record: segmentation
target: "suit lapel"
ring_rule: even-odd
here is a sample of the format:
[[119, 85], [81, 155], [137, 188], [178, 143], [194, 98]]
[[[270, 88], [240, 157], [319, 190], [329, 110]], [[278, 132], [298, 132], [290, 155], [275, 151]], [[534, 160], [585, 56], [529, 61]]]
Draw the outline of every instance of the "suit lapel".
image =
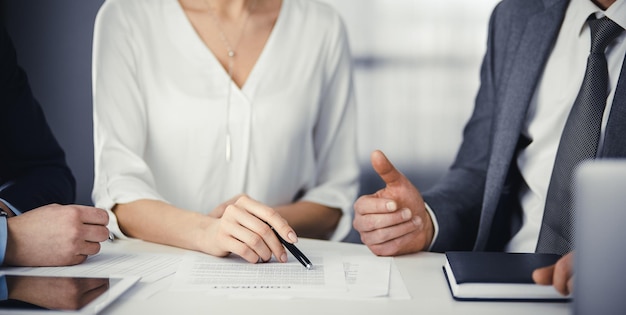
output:
[[498, 102], [493, 135], [493, 143], [488, 174], [486, 181], [483, 209], [475, 249], [484, 250], [491, 230], [491, 226], [509, 168], [514, 157], [515, 150], [526, 114], [537, 84], [540, 78], [549, 55], [558, 34], [566, 9], [568, 1], [564, 0], [549, 6], [533, 15], [528, 19], [526, 24], [521, 24], [522, 30], [518, 48], [512, 56], [512, 65], [505, 67], [510, 70], [510, 75], [507, 81], [502, 95], [498, 98]]
[[608, 158], [626, 157], [626, 55], [625, 57], [622, 66], [612, 105], [610, 114], [605, 131], [605, 137], [602, 151], [600, 155], [601, 157]]

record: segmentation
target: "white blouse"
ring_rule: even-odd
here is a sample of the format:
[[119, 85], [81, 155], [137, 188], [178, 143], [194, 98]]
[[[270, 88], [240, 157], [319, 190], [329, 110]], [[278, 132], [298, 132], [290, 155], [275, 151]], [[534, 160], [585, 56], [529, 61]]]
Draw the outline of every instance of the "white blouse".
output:
[[[243, 87], [239, 89], [212, 53], [198, 36], [177, 0], [107, 0], [99, 11], [95, 25], [93, 67], [95, 180], [92, 196], [96, 206], [109, 210], [111, 231], [119, 237], [124, 237], [111, 210], [114, 205], [144, 199], [160, 200], [184, 209], [207, 213], [223, 202], [242, 192], [270, 206], [289, 204], [296, 200], [304, 200], [342, 209], [343, 215], [331, 239], [340, 240], [349, 232], [352, 219], [352, 205], [358, 191], [358, 162], [356, 148], [356, 111], [354, 103], [351, 60], [345, 28], [338, 14], [328, 5], [312, 0], [283, 0], [279, 16], [264, 49]], [[226, 131], [228, 127], [231, 139], [231, 159], [226, 161]], [[231, 88], [231, 102], [227, 107], [227, 90]]]

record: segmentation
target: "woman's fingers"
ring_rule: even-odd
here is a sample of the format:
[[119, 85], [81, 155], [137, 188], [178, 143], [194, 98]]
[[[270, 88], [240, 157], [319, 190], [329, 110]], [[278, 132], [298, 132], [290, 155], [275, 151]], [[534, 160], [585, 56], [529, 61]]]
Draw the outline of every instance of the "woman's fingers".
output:
[[236, 201], [235, 205], [246, 210], [275, 229], [285, 240], [292, 243], [296, 243], [298, 240], [295, 231], [290, 227], [285, 219], [277, 212], [274, 209], [246, 196], [243, 196]]
[[269, 207], [251, 199], [247, 195], [238, 199], [236, 203], [228, 206], [222, 218], [222, 230], [229, 240], [224, 244], [228, 250], [240, 256], [249, 262], [253, 263], [270, 260], [272, 254], [281, 262], [287, 262], [287, 256], [284, 248], [274, 233], [268, 222], [276, 222], [287, 236], [291, 233], [295, 234], [286, 222], [276, 211]]

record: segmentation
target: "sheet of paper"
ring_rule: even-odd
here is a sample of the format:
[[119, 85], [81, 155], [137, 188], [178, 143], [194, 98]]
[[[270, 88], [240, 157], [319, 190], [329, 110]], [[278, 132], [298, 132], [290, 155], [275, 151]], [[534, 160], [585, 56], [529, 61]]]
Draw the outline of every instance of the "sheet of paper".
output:
[[361, 256], [346, 256], [342, 258], [344, 268], [345, 278], [348, 290], [347, 295], [356, 298], [385, 297], [389, 295], [391, 257]]
[[7, 270], [17, 271], [35, 275], [54, 275], [93, 276], [128, 275], [137, 276], [141, 277], [141, 282], [154, 282], [177, 271], [178, 264], [181, 260], [180, 255], [148, 254], [129, 254], [107, 253], [100, 253], [96, 255], [91, 256], [84, 262], [78, 265], [62, 267], [21, 267], [7, 268]]
[[174, 277], [173, 283], [170, 289], [174, 291], [205, 291], [210, 294], [249, 296], [274, 296], [289, 297], [317, 295], [331, 295], [346, 291], [343, 266], [339, 257], [327, 257], [320, 255], [307, 255], [313, 264], [313, 268], [307, 271], [295, 258], [291, 257], [289, 263], [279, 263], [273, 260], [267, 263], [251, 264], [236, 256], [220, 258], [188, 252], [184, 257]]
[[394, 260], [392, 258], [391, 266], [390, 279], [389, 298], [399, 300], [410, 300], [411, 296], [406, 287], [401, 274]]
[[411, 297], [405, 285], [401, 275], [395, 262], [392, 257], [381, 257], [366, 255], [368, 256], [346, 256], [342, 257], [348, 290], [347, 294], [338, 295], [334, 298], [345, 299], [382, 299], [409, 300]]
[[314, 266], [312, 270], [307, 270], [292, 257], [289, 262], [284, 264], [273, 261], [262, 264], [250, 264], [237, 257], [218, 258], [188, 252], [183, 259], [175, 275], [170, 291], [204, 291], [210, 294], [226, 295], [232, 298], [263, 297], [285, 298], [298, 297], [344, 299], [383, 297], [389, 296], [391, 267], [392, 258], [371, 256], [327, 256], [317, 253], [308, 255]]

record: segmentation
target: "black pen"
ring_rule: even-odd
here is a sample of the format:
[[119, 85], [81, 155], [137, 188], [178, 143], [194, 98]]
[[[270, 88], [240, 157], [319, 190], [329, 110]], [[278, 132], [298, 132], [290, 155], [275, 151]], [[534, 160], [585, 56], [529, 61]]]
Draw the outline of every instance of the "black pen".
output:
[[275, 234], [279, 240], [292, 254], [307, 270], [310, 270], [313, 266], [311, 262], [309, 260], [295, 245], [288, 242], [283, 239], [273, 227], [271, 227]]

